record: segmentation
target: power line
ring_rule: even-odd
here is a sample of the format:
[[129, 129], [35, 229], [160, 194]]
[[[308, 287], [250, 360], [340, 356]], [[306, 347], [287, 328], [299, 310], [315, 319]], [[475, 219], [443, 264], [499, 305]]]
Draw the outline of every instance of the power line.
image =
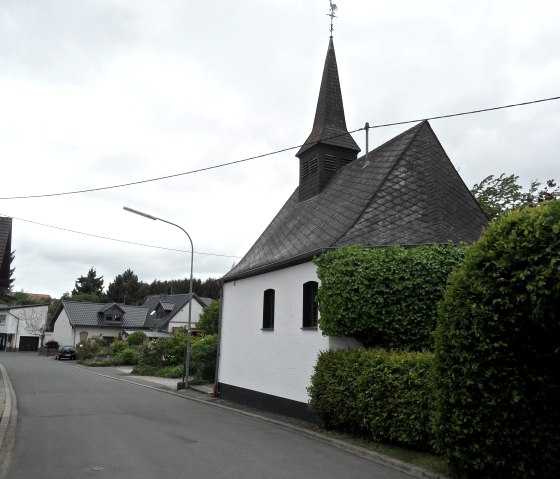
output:
[[[7, 197], [0, 197], [1, 200], [29, 199], [62, 196], [93, 192], [119, 188], [154, 182], [216, 169], [270, 156], [300, 148], [311, 143], [304, 143], [305, 144], [285, 148], [266, 153], [216, 165], [174, 174], [142, 180], [114, 185], [63, 192], [34, 195], [27, 195]], [[535, 104], [550, 101], [559, 100], [560, 96], [541, 99], [523, 102], [456, 113], [390, 123], [380, 124], [369, 126], [370, 129], [382, 128], [420, 122], [421, 121], [442, 119], [481, 113]], [[349, 134], [364, 130], [365, 126], [342, 134], [324, 138], [311, 142], [325, 141]]]
[[[63, 231], [106, 240], [151, 248], [184, 253], [191, 253], [190, 251], [186, 250], [164, 247], [123, 240], [89, 233], [82, 232], [60, 227], [41, 223], [34, 221], [25, 219], [2, 214], [0, 216], [8, 216], [16, 220]], [[240, 256], [199, 252], [194, 252], [194, 254], [208, 256], [231, 258], [241, 258]]]

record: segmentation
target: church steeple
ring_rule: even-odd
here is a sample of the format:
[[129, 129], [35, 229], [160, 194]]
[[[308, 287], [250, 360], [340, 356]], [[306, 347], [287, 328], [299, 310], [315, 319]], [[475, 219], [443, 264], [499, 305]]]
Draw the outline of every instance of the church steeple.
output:
[[356, 158], [360, 149], [347, 130], [337, 65], [333, 41], [331, 35], [324, 67], [323, 74], [312, 131], [305, 143], [300, 149], [296, 155], [300, 160], [300, 201], [313, 197], [319, 193], [338, 169]]

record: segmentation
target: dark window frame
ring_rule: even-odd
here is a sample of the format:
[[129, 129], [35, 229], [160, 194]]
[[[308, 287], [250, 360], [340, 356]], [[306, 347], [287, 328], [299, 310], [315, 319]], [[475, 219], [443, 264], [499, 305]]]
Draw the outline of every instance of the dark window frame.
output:
[[263, 309], [262, 330], [274, 330], [275, 308], [275, 289], [266, 289], [263, 294]]
[[318, 282], [314, 281], [309, 281], [303, 284], [303, 300], [302, 323], [302, 329], [318, 329], [318, 306], [317, 302]]

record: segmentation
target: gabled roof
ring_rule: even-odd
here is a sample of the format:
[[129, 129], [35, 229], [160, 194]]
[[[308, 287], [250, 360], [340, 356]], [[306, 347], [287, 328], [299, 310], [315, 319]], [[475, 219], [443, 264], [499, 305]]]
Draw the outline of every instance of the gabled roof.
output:
[[471, 242], [478, 238], [488, 220], [453, 166], [428, 122], [424, 121], [395, 137], [368, 154], [350, 163], [338, 172], [320, 194], [302, 202], [298, 202], [298, 188], [292, 195], [260, 237], [238, 264], [223, 277], [225, 281], [257, 274], [306, 260], [326, 249], [358, 244], [374, 247], [392, 245], [414, 245]]
[[346, 126], [344, 110], [334, 46], [332, 37], [331, 36], [324, 66], [323, 74], [312, 131], [304, 144], [295, 156], [299, 156], [319, 142], [352, 150], [360, 151], [360, 149], [348, 131]]
[[[151, 328], [163, 329], [167, 327], [170, 321], [189, 303], [190, 295], [188, 294], [181, 294], [167, 295], [164, 294], [160, 295], [149, 295], [142, 306], [148, 309], [148, 316], [146, 322], [146, 327]], [[155, 314], [152, 314], [161, 303], [167, 313], [163, 318], [157, 319]], [[193, 293], [193, 297], [203, 308], [205, 305], [195, 293]], [[171, 310], [166, 308], [172, 306]]]
[[147, 308], [143, 307], [123, 305], [112, 303], [95, 303], [66, 301], [62, 301], [52, 321], [53, 325], [63, 308], [64, 309], [72, 326], [94, 326], [101, 327], [106, 326], [103, 317], [102, 312], [116, 306], [123, 311], [122, 322], [122, 328], [141, 328], [145, 327], [145, 323], [148, 312]]

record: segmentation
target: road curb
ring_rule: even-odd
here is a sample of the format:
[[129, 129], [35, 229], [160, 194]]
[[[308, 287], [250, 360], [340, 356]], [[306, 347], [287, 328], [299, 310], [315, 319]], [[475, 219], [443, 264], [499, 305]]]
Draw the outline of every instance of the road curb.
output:
[[10, 459], [11, 449], [15, 435], [15, 426], [17, 419], [17, 399], [7, 371], [4, 365], [0, 363], [0, 394], [3, 398], [3, 405], [0, 417], [0, 479], [5, 479], [9, 467]]

